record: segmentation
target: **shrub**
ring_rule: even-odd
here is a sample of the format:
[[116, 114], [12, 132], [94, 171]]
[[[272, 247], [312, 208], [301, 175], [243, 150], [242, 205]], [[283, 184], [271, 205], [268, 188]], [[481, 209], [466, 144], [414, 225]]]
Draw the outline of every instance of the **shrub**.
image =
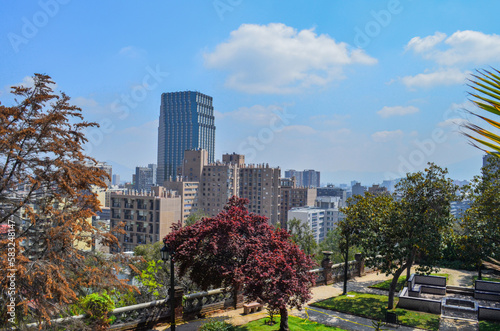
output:
[[212, 319], [207, 322], [200, 327], [199, 331], [234, 331], [236, 330], [234, 326], [226, 322], [222, 321], [214, 320]]
[[104, 291], [103, 293], [93, 293], [86, 296], [79, 301], [79, 305], [83, 311], [87, 314], [89, 318], [91, 323], [95, 325], [96, 330], [106, 330], [112, 320], [108, 316], [109, 312], [115, 309], [114, 303], [110, 296]]

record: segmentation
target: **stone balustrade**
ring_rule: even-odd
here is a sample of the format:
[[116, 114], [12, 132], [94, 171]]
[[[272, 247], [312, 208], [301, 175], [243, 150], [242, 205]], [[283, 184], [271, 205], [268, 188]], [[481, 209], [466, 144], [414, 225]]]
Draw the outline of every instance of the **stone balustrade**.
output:
[[[176, 321], [190, 320], [202, 317], [212, 312], [227, 309], [241, 308], [245, 300], [241, 293], [222, 288], [184, 295], [183, 289], [176, 286], [174, 295], [175, 311]], [[169, 321], [170, 317], [170, 306], [169, 299], [164, 299], [136, 305], [118, 308], [111, 312], [109, 316], [114, 316], [114, 321], [109, 330], [136, 330], [147, 329], [160, 322]], [[326, 257], [322, 262], [322, 267], [308, 271], [316, 275], [316, 286], [331, 284], [343, 280], [344, 272], [344, 263], [334, 264]], [[356, 254], [356, 260], [348, 262], [348, 278], [364, 275], [364, 262], [360, 255]], [[62, 326], [72, 321], [85, 319], [85, 315], [80, 315], [54, 320], [51, 323]], [[30, 327], [37, 328], [37, 324], [33, 323]]]

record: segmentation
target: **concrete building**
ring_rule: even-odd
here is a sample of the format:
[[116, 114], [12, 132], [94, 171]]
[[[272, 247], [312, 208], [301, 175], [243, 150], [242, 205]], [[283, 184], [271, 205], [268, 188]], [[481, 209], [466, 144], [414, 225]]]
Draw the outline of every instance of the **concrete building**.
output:
[[364, 195], [366, 191], [366, 187], [361, 185], [359, 182], [356, 182], [352, 187], [352, 196], [354, 196], [358, 195], [362, 196]]
[[112, 229], [122, 222], [125, 224], [125, 234], [113, 233], [118, 239], [120, 247], [116, 246], [112, 247], [111, 252], [116, 253], [120, 252], [131, 251], [137, 246], [143, 244], [154, 243], [161, 240], [164, 236], [171, 232], [171, 225], [181, 220], [181, 208], [182, 198], [174, 191], [168, 191], [163, 187], [156, 186], [152, 188], [151, 192], [147, 193], [130, 192], [126, 194], [111, 193], [110, 220]]
[[213, 98], [200, 92], [188, 91], [179, 92], [163, 93], [161, 97], [161, 101], [158, 134], [158, 168], [157, 183], [162, 183], [170, 178], [176, 176], [178, 167], [182, 165], [185, 150], [204, 149], [208, 152], [208, 163], [214, 163], [214, 158], [215, 138], [214, 109], [212, 104]]
[[306, 224], [308, 224], [311, 229], [317, 243], [323, 241], [329, 231], [333, 230], [336, 228], [339, 221], [344, 219], [345, 215], [339, 210], [341, 199], [338, 197], [316, 197], [316, 206], [312, 207], [302, 207], [292, 208], [288, 213], [288, 221], [295, 218]]
[[325, 219], [325, 210], [321, 208], [315, 207], [299, 207], [291, 209], [288, 213], [288, 221], [295, 219], [299, 220], [303, 223], [307, 224], [311, 229], [316, 242], [319, 243], [324, 239], [326, 234], [324, 225]]
[[280, 168], [271, 168], [268, 164], [256, 165], [252, 164], [239, 168], [239, 197], [249, 199], [248, 210], [253, 213], [259, 214], [267, 217], [272, 225], [276, 225], [280, 220], [280, 176], [281, 172]]
[[238, 195], [239, 181], [239, 167], [235, 164], [220, 162], [204, 166], [199, 188], [198, 210], [204, 214], [211, 217], [216, 216], [224, 207], [232, 196]]
[[181, 173], [177, 175], [183, 178], [181, 179], [185, 181], [197, 182], [201, 181], [202, 174], [204, 166], [208, 165], [208, 152], [203, 149], [198, 149], [194, 150], [186, 150], [184, 153], [184, 157], [181, 169], [180, 168]]
[[339, 197], [337, 196], [317, 196], [315, 200], [315, 206], [324, 209], [328, 209], [341, 208], [345, 206], [345, 201]]
[[280, 222], [281, 228], [285, 229], [287, 228], [288, 212], [292, 208], [308, 206], [314, 206], [315, 201], [317, 193], [316, 188], [301, 187], [297, 186], [296, 182], [295, 177], [290, 178], [281, 178], [281, 181], [280, 185], [281, 189], [280, 198]]
[[317, 190], [317, 196], [338, 197], [343, 201], [345, 202], [347, 198], [347, 190], [339, 187], [336, 187], [330, 184], [325, 187], [318, 187]]
[[181, 198], [181, 218], [184, 223], [191, 213], [198, 211], [198, 198], [199, 182], [191, 181], [186, 181], [178, 180], [176, 181], [165, 181], [163, 186], [168, 190], [177, 191]]

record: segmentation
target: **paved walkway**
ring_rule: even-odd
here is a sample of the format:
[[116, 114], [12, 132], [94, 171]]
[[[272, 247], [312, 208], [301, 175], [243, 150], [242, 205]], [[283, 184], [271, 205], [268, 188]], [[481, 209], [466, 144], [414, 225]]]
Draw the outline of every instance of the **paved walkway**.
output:
[[[343, 281], [332, 285], [320, 286], [312, 288], [312, 298], [305, 307], [301, 311], [294, 309], [290, 311], [290, 315], [309, 319], [325, 325], [333, 326], [348, 330], [357, 330], [361, 331], [368, 330], [373, 331], [373, 320], [356, 316], [309, 306], [312, 303], [317, 302], [332, 297], [340, 295], [343, 289]], [[379, 282], [392, 278], [392, 276], [386, 276], [383, 274], [371, 273], [362, 277], [358, 277], [348, 281], [347, 290], [361, 292], [387, 295], [387, 291], [367, 288], [370, 286]], [[230, 310], [215, 314], [210, 317], [226, 321], [234, 325], [243, 325], [255, 320], [268, 316], [265, 310], [247, 315], [243, 315], [243, 309], [242, 309]], [[439, 273], [445, 273], [450, 275], [447, 284], [457, 286], [471, 286], [474, 272], [460, 271], [442, 268]], [[442, 319], [440, 330], [475, 330], [475, 327], [470, 322], [451, 319]], [[207, 320], [198, 320], [183, 325], [177, 326], [176, 330], [183, 331], [196, 331], [199, 326]], [[383, 329], [406, 331], [419, 329], [409, 327], [385, 325]], [[168, 326], [155, 327], [155, 330], [167, 330]]]

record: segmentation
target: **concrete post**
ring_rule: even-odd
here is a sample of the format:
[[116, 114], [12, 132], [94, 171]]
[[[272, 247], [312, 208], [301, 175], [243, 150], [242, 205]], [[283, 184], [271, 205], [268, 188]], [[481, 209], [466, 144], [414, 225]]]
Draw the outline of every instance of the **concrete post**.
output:
[[361, 253], [356, 253], [355, 255], [356, 267], [358, 271], [358, 276], [360, 277], [365, 275], [365, 263], [364, 258], [363, 258]]
[[325, 285], [333, 284], [332, 266], [333, 264], [329, 257], [332, 253], [333, 252], [329, 252], [325, 251], [324, 253], [323, 251], [324, 257], [321, 263], [321, 267], [323, 268], [323, 274], [325, 281]]
[[174, 289], [174, 303], [175, 317], [176, 323], [179, 322], [183, 321], [183, 301], [184, 291], [182, 287], [175, 286]]

